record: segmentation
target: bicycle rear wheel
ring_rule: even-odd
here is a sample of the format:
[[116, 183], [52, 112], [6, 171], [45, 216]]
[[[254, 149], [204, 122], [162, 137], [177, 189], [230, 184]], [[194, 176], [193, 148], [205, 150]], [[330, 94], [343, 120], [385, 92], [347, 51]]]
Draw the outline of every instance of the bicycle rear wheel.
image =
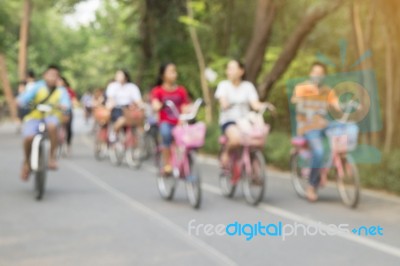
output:
[[[237, 163], [237, 159], [234, 159], [231, 155], [229, 159], [229, 164], [225, 170], [223, 167], [221, 167], [219, 177], [219, 186], [221, 190], [222, 195], [228, 198], [232, 198], [235, 193], [236, 189], [237, 183], [233, 181], [233, 174], [234, 168], [238, 162]], [[223, 149], [222, 147], [219, 153], [219, 160], [221, 163], [221, 157]]]
[[194, 151], [189, 152], [190, 174], [186, 179], [186, 188], [189, 201], [193, 208], [197, 209], [200, 208], [202, 195], [201, 188], [201, 177], [200, 168], [198, 164], [196, 159], [196, 155]]
[[342, 200], [345, 205], [351, 208], [356, 208], [358, 204], [360, 196], [360, 185], [359, 174], [358, 169], [351, 155], [347, 154], [346, 156], [341, 158], [341, 161], [343, 169], [343, 176], [339, 177], [338, 173], [336, 168], [337, 185], [340, 196]]
[[45, 187], [46, 183], [47, 173], [48, 151], [45, 144], [45, 140], [42, 140], [39, 146], [38, 166], [38, 170], [35, 173], [35, 182], [34, 180], [35, 196], [36, 200], [41, 200], [43, 197], [45, 191]]
[[304, 198], [306, 197], [306, 191], [307, 187], [309, 184], [309, 172], [305, 170], [307, 170], [306, 166], [307, 162], [304, 162], [301, 158], [300, 154], [297, 152], [293, 154], [292, 153], [290, 161], [291, 171], [291, 179], [293, 187], [295, 191], [299, 197]]
[[94, 155], [96, 160], [100, 161], [106, 158], [107, 154], [107, 130], [99, 125], [96, 126], [95, 140]]
[[266, 181], [266, 174], [265, 169], [266, 165], [265, 160], [263, 154], [259, 151], [255, 151], [250, 154], [250, 160], [251, 166], [250, 173], [247, 173], [246, 169], [243, 169], [242, 174], [243, 172], [243, 190], [245, 198], [248, 203], [252, 205], [257, 205], [263, 198], [265, 189]]

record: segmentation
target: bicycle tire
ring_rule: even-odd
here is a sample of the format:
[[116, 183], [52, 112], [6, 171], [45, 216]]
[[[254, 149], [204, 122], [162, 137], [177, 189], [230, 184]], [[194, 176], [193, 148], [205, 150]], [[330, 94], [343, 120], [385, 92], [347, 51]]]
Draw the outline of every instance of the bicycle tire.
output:
[[189, 154], [189, 159], [190, 173], [189, 177], [186, 177], [186, 182], [185, 182], [187, 194], [189, 201], [191, 205], [194, 209], [199, 209], [201, 204], [202, 198], [201, 181], [201, 177], [200, 168], [197, 162], [195, 151], [191, 151]]
[[48, 160], [47, 151], [45, 143], [45, 139], [40, 142], [39, 149], [39, 155], [38, 159], [39, 161], [38, 165], [39, 167], [37, 171], [35, 173], [35, 196], [36, 200], [40, 201], [43, 197], [45, 192], [46, 179], [47, 175], [47, 164]]
[[[343, 203], [347, 206], [351, 208], [356, 208], [358, 205], [360, 197], [360, 181], [359, 172], [354, 160], [350, 154], [346, 154], [346, 156], [341, 159], [343, 168], [345, 175], [344, 179], [339, 177], [336, 170], [337, 181], [337, 185], [338, 191]], [[351, 196], [347, 191], [345, 182], [350, 182], [350, 187], [352, 187], [350, 192]], [[352, 173], [352, 177], [348, 176], [349, 168]], [[344, 180], [347, 176], [351, 180]]]
[[[247, 173], [246, 169], [242, 169], [243, 177], [243, 192], [246, 200], [248, 204], [255, 206], [259, 204], [263, 200], [266, 184], [266, 165], [265, 160], [263, 154], [259, 151], [255, 151], [250, 154], [251, 174]], [[258, 168], [253, 164], [258, 161], [259, 163], [258, 170], [260, 171], [256, 174], [255, 171]], [[257, 187], [256, 193], [252, 193], [252, 187]]]

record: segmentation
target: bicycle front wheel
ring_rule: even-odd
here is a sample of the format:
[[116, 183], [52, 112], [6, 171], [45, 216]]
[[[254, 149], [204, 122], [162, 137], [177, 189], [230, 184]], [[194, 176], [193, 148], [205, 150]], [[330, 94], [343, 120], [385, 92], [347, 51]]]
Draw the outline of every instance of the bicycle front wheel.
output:
[[190, 152], [189, 157], [190, 173], [188, 177], [186, 177], [186, 188], [189, 201], [193, 208], [197, 209], [200, 208], [202, 195], [201, 190], [201, 177], [200, 168], [197, 162], [195, 152], [194, 151]]
[[117, 140], [115, 143], [111, 143], [109, 149], [109, 158], [111, 162], [114, 166], [118, 166], [121, 165], [124, 158], [125, 152], [124, 138], [124, 134], [120, 132], [118, 136]]
[[144, 145], [145, 145], [144, 134], [136, 131], [137, 132], [132, 133], [132, 138], [136, 139], [134, 146], [130, 148], [126, 151], [126, 158], [127, 164], [131, 167], [136, 169], [140, 168], [143, 160], [143, 156], [145, 148]]
[[306, 189], [309, 184], [309, 170], [307, 162], [303, 160], [298, 152], [291, 154], [290, 164], [291, 170], [291, 179], [293, 187], [295, 191], [299, 197], [304, 198], [306, 197]]
[[250, 171], [246, 171], [244, 168], [242, 172], [243, 174], [243, 190], [245, 198], [248, 203], [252, 205], [257, 205], [263, 198], [265, 189], [266, 181], [266, 170], [265, 172], [266, 165], [265, 160], [263, 155], [260, 151], [256, 151], [251, 153], [250, 162]]
[[36, 200], [41, 200], [43, 197], [45, 190], [45, 189], [47, 174], [48, 151], [48, 150], [45, 144], [45, 140], [42, 140], [39, 146], [38, 166], [38, 170], [35, 173], [35, 179], [34, 183], [35, 191], [35, 196]]
[[157, 174], [157, 187], [160, 194], [163, 199], [168, 200], [172, 200], [172, 199], [174, 195], [177, 181], [176, 180], [172, 175], [169, 175], [165, 174], [163, 169], [164, 167], [163, 162], [162, 164], [163, 159], [160, 152], [158, 152], [156, 158], [155, 162], [157, 169], [158, 173]]
[[347, 155], [341, 158], [341, 163], [343, 170], [342, 176], [338, 175], [338, 171], [336, 168], [337, 184], [338, 190], [343, 203], [347, 206], [351, 208], [356, 208], [359, 202], [360, 194], [360, 181], [358, 169], [351, 155], [347, 153]]
[[100, 125], [97, 125], [95, 136], [94, 155], [96, 160], [100, 161], [107, 157], [107, 153], [107, 139], [106, 141], [107, 135], [107, 130], [102, 128]]

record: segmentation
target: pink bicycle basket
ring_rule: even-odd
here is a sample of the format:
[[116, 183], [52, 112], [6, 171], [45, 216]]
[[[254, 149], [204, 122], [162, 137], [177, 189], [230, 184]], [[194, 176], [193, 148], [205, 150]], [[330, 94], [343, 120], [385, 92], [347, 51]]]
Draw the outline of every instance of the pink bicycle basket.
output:
[[174, 138], [175, 142], [178, 146], [183, 146], [187, 148], [199, 148], [203, 146], [205, 141], [206, 131], [206, 127], [205, 123], [201, 122], [197, 122], [197, 123], [190, 125], [178, 125], [173, 128], [172, 134]]
[[270, 127], [268, 124], [262, 123], [264, 124], [254, 125], [252, 126], [250, 131], [246, 132], [244, 132], [242, 141], [243, 144], [246, 145], [254, 147], [261, 147], [265, 145], [268, 135], [270, 131]]
[[332, 126], [326, 130], [326, 134], [328, 137], [331, 149], [339, 153], [344, 153], [352, 151], [356, 149], [358, 141], [358, 137], [359, 129], [357, 125], [352, 123], [345, 124], [339, 124]]

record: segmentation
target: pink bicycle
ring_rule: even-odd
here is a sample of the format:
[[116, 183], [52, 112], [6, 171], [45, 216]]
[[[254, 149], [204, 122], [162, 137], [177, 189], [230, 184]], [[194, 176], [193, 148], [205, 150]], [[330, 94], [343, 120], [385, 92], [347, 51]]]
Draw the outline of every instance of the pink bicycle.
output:
[[[344, 204], [349, 207], [356, 208], [358, 204], [360, 195], [360, 181], [358, 169], [353, 158], [349, 152], [356, 150], [358, 134], [359, 130], [356, 124], [347, 122], [350, 113], [350, 109], [339, 122], [333, 123], [326, 129], [325, 133], [329, 140], [330, 154], [327, 165], [321, 168], [321, 175], [326, 177], [331, 176], [335, 178], [339, 194]], [[307, 141], [304, 137], [295, 137], [291, 139], [293, 147], [290, 160], [292, 181], [293, 186], [297, 194], [302, 198], [306, 198], [306, 189], [309, 184], [309, 179], [311, 168], [311, 152], [308, 146]], [[353, 106], [353, 103], [347, 106]]]
[[171, 164], [173, 168], [172, 176], [165, 174], [163, 170], [164, 168], [159, 148], [155, 157], [158, 170], [157, 185], [161, 197], [167, 200], [172, 200], [177, 185], [177, 181], [181, 180], [185, 182], [186, 190], [189, 201], [193, 208], [198, 209], [201, 204], [201, 175], [200, 168], [197, 162], [196, 157], [197, 149], [202, 147], [204, 144], [206, 132], [206, 126], [203, 122], [199, 122], [192, 124], [189, 122], [194, 120], [203, 101], [201, 99], [197, 99], [193, 105], [192, 112], [188, 114], [180, 114], [176, 107], [172, 101], [166, 101], [165, 105], [170, 108], [177, 117], [179, 117], [180, 124], [174, 127], [172, 133], [174, 138], [174, 142], [171, 147]]
[[[221, 165], [221, 172], [219, 178], [219, 182], [222, 194], [229, 198], [233, 197], [237, 186], [242, 179], [243, 191], [246, 201], [252, 205], [256, 205], [263, 199], [266, 183], [266, 164], [262, 151], [270, 129], [269, 125], [264, 123], [263, 114], [267, 109], [274, 110], [273, 105], [265, 105], [267, 106], [258, 113], [253, 121], [249, 117], [248, 122], [248, 130], [242, 130], [243, 134], [243, 138], [242, 147], [234, 151], [230, 152], [230, 156], [229, 165], [225, 166]], [[221, 146], [220, 155], [221, 155], [226, 146], [227, 140], [226, 136], [221, 136], [219, 142]]]

